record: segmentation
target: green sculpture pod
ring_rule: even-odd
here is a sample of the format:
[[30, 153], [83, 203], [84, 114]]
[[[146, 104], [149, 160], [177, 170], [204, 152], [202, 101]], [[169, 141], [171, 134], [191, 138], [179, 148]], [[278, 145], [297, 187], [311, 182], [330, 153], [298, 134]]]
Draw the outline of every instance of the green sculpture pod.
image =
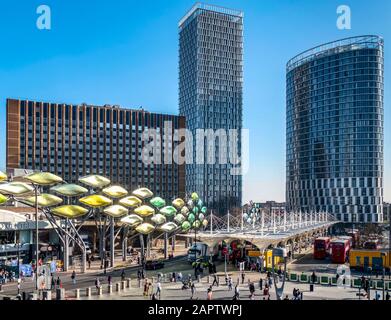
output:
[[151, 204], [157, 208], [159, 209], [165, 206], [166, 204], [165, 200], [160, 197], [154, 197], [154, 198], [150, 200], [150, 204]]
[[170, 217], [174, 216], [177, 212], [177, 209], [175, 207], [171, 206], [167, 206], [163, 208], [160, 211], [160, 213], [164, 215], [169, 218]]

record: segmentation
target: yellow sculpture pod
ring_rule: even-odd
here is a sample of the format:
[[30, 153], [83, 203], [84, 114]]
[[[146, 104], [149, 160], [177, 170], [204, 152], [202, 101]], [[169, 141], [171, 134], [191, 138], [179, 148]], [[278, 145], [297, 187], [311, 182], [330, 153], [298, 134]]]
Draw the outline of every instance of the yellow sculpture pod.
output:
[[83, 216], [88, 213], [87, 209], [77, 205], [62, 205], [64, 206], [57, 207], [51, 210], [51, 212], [55, 215], [66, 218], [72, 219], [77, 218]]
[[54, 187], [51, 188], [52, 191], [56, 191], [55, 192], [64, 196], [72, 197], [73, 196], [78, 196], [87, 193], [88, 191], [87, 189], [79, 185], [75, 184], [61, 184], [63, 185], [58, 185]]
[[147, 205], [143, 205], [134, 209], [134, 213], [135, 213], [141, 216], [142, 217], [147, 217], [155, 213], [155, 210], [151, 207]]
[[138, 225], [143, 222], [143, 220], [140, 216], [133, 214], [126, 216], [121, 219], [120, 221], [125, 224], [130, 225], [128, 226], [134, 227]]
[[0, 184], [0, 193], [1, 193], [5, 195], [20, 195], [33, 191], [34, 189], [31, 185], [21, 182], [12, 182], [4, 184]]
[[113, 198], [120, 198], [126, 196], [128, 193], [128, 191], [122, 187], [120, 186], [111, 186], [102, 190], [105, 194]]
[[[64, 201], [62, 199], [54, 195], [48, 194], [42, 194], [37, 196], [37, 202], [39, 207], [48, 207], [60, 204]], [[32, 206], [35, 206], [36, 202], [35, 196], [33, 196], [23, 199], [23, 201]]]
[[104, 213], [112, 217], [116, 218], [121, 217], [127, 214], [128, 213], [128, 209], [120, 205], [113, 205], [103, 209]]
[[4, 181], [8, 179], [6, 178], [8, 178], [6, 174], [1, 171], [0, 172], [0, 181]]
[[155, 228], [152, 224], [148, 223], [142, 223], [141, 225], [137, 226], [135, 230], [140, 233], [145, 235], [149, 234], [155, 230]]
[[111, 183], [109, 179], [103, 176], [97, 175], [90, 175], [80, 178], [79, 177], [79, 182], [85, 184], [94, 188], [102, 188], [110, 184]]
[[26, 179], [35, 184], [40, 185], [51, 185], [62, 182], [62, 178], [58, 176], [48, 172], [38, 172], [30, 174], [29, 174], [23, 177]]
[[173, 222], [168, 222], [159, 227], [159, 231], [160, 230], [164, 232], [171, 232], [178, 228], [178, 226]]
[[0, 204], [6, 203], [8, 200], [9, 199], [5, 196], [1, 194], [0, 195]]
[[174, 207], [175, 206], [177, 209], [181, 209], [185, 204], [184, 200], [180, 198], [175, 199], [172, 203]]
[[120, 204], [127, 207], [132, 207], [130, 208], [136, 207], [142, 204], [142, 200], [134, 196], [129, 196], [119, 200], [119, 202]]
[[101, 195], [93, 194], [79, 199], [80, 202], [90, 207], [97, 208], [108, 206], [108, 205], [112, 204], [112, 200], [106, 197]]
[[140, 188], [133, 191], [132, 194], [142, 199], [149, 198], [153, 196], [152, 190], [151, 192], [148, 188]]
[[189, 213], [190, 210], [189, 209], [187, 206], [183, 206], [180, 211], [180, 213], [186, 217]]

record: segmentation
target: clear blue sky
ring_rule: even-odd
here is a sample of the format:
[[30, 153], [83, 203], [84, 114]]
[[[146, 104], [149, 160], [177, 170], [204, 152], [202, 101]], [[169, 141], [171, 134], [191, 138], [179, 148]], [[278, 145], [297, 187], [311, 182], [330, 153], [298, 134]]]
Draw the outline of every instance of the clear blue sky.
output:
[[[94, 0], [41, 1], [3, 1], [0, 8], [0, 111], [0, 169], [5, 169], [5, 103], [7, 97], [24, 98], [67, 103], [114, 104], [129, 107], [143, 106], [152, 112], [178, 113], [178, 21], [195, 2], [191, 0], [110, 1]], [[391, 40], [391, 0], [316, 0], [208, 0], [204, 2], [243, 10], [245, 15], [244, 78], [244, 126], [250, 129], [250, 171], [244, 178], [244, 200], [264, 201], [270, 199], [285, 200], [285, 64], [291, 57], [311, 47], [340, 38], [364, 34], [380, 34], [385, 40], [385, 199], [391, 201], [391, 136], [390, 87], [391, 61], [388, 44]], [[41, 4], [48, 4], [52, 10], [52, 31], [41, 31], [36, 28], [36, 8]], [[350, 5], [352, 15], [352, 30], [339, 30], [336, 26], [336, 7], [342, 4]]]

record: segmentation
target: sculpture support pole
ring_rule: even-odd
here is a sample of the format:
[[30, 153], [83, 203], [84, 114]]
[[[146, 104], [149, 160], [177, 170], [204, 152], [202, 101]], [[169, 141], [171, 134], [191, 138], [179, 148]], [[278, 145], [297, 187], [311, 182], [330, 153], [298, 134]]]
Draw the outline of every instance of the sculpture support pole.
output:
[[110, 264], [112, 268], [114, 267], [115, 255], [115, 244], [114, 227], [114, 223], [115, 225], [114, 219], [115, 218], [111, 217], [110, 232]]

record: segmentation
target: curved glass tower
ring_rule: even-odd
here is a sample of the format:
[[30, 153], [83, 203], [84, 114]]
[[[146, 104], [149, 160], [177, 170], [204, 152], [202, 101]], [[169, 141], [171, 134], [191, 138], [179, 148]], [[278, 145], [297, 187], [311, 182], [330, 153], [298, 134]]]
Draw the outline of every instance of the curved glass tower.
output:
[[286, 154], [286, 194], [287, 210], [299, 210], [303, 212], [326, 211], [333, 214], [340, 220], [346, 222], [382, 222], [383, 188], [383, 111], [383, 72], [384, 68], [383, 41], [382, 37], [369, 35], [344, 39], [322, 45], [306, 51], [292, 58], [286, 65], [287, 137]]

